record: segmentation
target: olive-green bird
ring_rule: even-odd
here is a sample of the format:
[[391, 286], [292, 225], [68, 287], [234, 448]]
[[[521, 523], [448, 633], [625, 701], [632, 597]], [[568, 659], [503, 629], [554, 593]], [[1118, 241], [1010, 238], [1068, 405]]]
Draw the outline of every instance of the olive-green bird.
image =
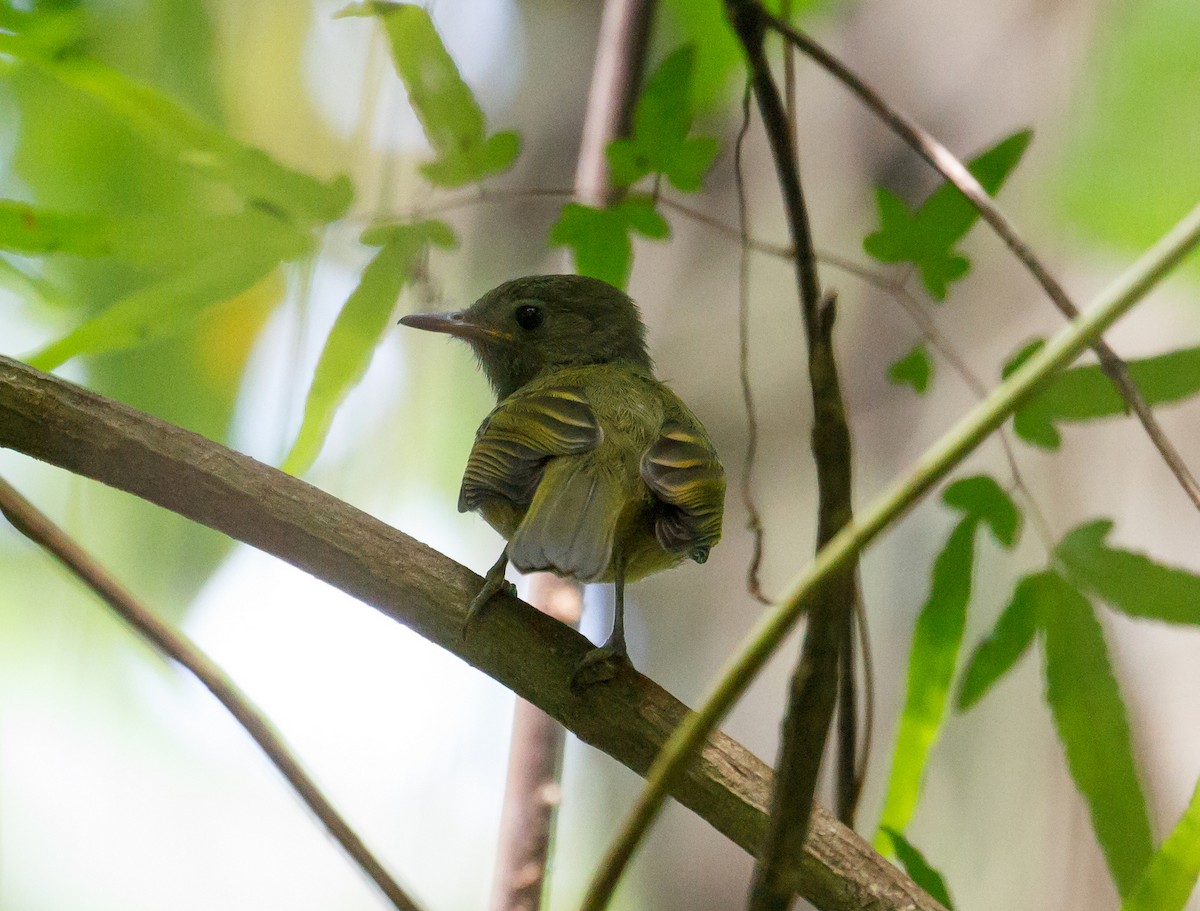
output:
[[624, 584], [678, 564], [688, 558], [702, 564], [721, 535], [725, 482], [723, 470], [703, 425], [669, 388], [655, 378], [638, 308], [626, 294], [603, 281], [569, 274], [524, 277], [502, 284], [467, 309], [455, 313], [409, 315], [399, 322], [411, 327], [448, 334], [469, 342], [499, 401], [478, 429], [462, 481], [458, 509], [478, 511], [508, 542], [468, 613], [468, 622], [503, 585], [508, 561], [523, 572], [547, 571], [584, 582], [615, 582], [615, 617], [611, 635], [603, 647], [588, 654], [576, 676], [577, 682], [607, 679], [615, 673], [614, 662], [627, 661], [623, 622]]

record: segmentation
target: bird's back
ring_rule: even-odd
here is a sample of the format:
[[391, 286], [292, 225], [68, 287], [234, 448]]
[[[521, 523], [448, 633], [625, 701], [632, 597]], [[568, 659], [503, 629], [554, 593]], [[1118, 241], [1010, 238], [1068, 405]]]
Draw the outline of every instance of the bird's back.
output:
[[[663, 439], [664, 427], [682, 428], [711, 453], [711, 446], [702, 426], [675, 394], [647, 373], [612, 364], [563, 368], [534, 380], [500, 403], [481, 427], [467, 468], [460, 508], [476, 508], [508, 540], [508, 559], [523, 572], [547, 570], [589, 582], [613, 580], [617, 550], [623, 555], [626, 579], [633, 580], [674, 565], [696, 552], [686, 547], [665, 547], [660, 526], [672, 508], [648, 484], [644, 474], [647, 453]], [[724, 484], [715, 455], [710, 456], [720, 481], [715, 503], [718, 538]], [[487, 473], [507, 475], [507, 488], [495, 481], [481, 487], [477, 480]]]

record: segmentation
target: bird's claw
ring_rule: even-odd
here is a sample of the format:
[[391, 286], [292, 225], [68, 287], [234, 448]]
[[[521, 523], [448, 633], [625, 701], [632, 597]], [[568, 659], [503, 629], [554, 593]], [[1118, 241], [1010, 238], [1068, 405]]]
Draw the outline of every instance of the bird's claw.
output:
[[489, 602], [497, 595], [502, 593], [514, 597], [518, 594], [515, 584], [502, 578], [496, 579], [488, 578], [468, 607], [466, 616], [462, 625], [462, 637], [464, 641], [468, 636], [470, 627], [484, 611]]
[[611, 681], [627, 669], [631, 669], [632, 665], [624, 651], [608, 646], [591, 649], [583, 658], [571, 676], [570, 685], [572, 692], [579, 693], [594, 685]]

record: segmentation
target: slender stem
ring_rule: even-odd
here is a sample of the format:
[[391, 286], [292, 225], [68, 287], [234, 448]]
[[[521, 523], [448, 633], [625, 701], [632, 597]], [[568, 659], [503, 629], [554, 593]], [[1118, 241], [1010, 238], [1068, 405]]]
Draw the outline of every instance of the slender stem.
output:
[[717, 679], [701, 707], [675, 730], [646, 776], [646, 784], [600, 867], [604, 877], [593, 880], [581, 911], [600, 911], [606, 904], [611, 891], [643, 835], [656, 818], [670, 790], [709, 733], [713, 731], [798, 621], [823, 581], [849, 563], [892, 522], [899, 518], [1009, 417], [1048, 378], [1071, 363], [1089, 344], [1139, 301], [1200, 242], [1200, 204], [1099, 296], [1092, 307], [1064, 329], [973, 409], [919, 459], [911, 471], [877, 499], [818, 553], [815, 560], [789, 585], [777, 608], [761, 620]]
[[[561, 798], [560, 776], [565, 732], [561, 725], [535, 705], [523, 699], [517, 699], [514, 711], [507, 780], [502, 809], [496, 864], [490, 906], [491, 911], [535, 911], [541, 906], [545, 888], [547, 865], [554, 832], [555, 813]], [[549, 573], [535, 573], [530, 578], [530, 603], [539, 610], [573, 627], [578, 624], [581, 606], [581, 591], [578, 585]]]
[[751, 84], [747, 81], [742, 100], [742, 119], [734, 146], [734, 180], [738, 205], [740, 249], [739, 264], [738, 348], [739, 356], [739, 376], [746, 419], [747, 441], [740, 486], [742, 500], [748, 516], [747, 525], [752, 537], [752, 552], [746, 575], [746, 587], [751, 597], [765, 605], [772, 603], [762, 590], [760, 575], [764, 549], [764, 530], [761, 516], [753, 491], [753, 475], [757, 454], [759, 431], [749, 367], [749, 312], [750, 250], [747, 240], [749, 233], [749, 220], [743, 168], [744, 143], [750, 124]]
[[417, 911], [418, 906], [409, 898], [324, 795], [292, 755], [280, 734], [223, 671], [188, 637], [164, 623], [122, 587], [93, 558], [8, 483], [0, 477], [0, 510], [18, 531], [50, 553], [158, 651], [179, 663], [197, 678], [236, 719], [349, 856], [399, 911]]
[[[817, 547], [821, 547], [852, 519], [851, 442], [833, 343], [834, 299], [822, 300], [814, 243], [800, 175], [793, 123], [773, 77], [765, 53], [765, 27], [757, 6], [745, 0], [726, 0], [726, 13], [747, 55], [751, 82], [767, 136], [795, 250], [794, 265], [804, 321], [813, 412], [811, 444], [818, 490]], [[856, 567], [852, 561], [825, 581], [810, 605], [808, 627], [790, 686], [790, 696], [783, 724], [768, 834], [755, 869], [749, 904], [751, 911], [785, 911], [793, 895], [786, 858], [799, 854], [807, 836], [825, 744], [839, 696], [851, 702], [842, 712], [854, 724], [854, 685], [851, 677], [839, 688], [839, 669], [849, 673], [853, 665], [845, 653], [853, 648], [852, 633]], [[839, 748], [839, 779], [853, 779], [856, 773], [854, 733]], [[841, 809], [853, 804], [840, 799]]]
[[[891, 129], [947, 180], [958, 188], [1040, 285], [1057, 308], [1071, 320], [1079, 314], [1078, 308], [964, 164], [941, 143], [907, 115], [890, 105], [875, 91], [821, 45], [783, 20], [768, 13], [759, 6], [759, 13], [767, 23], [846, 86]], [[1163, 430], [1131, 378], [1127, 366], [1099, 336], [1090, 343], [1105, 373], [1142, 424], [1146, 432], [1180, 485], [1196, 507], [1200, 510], [1200, 486]]]

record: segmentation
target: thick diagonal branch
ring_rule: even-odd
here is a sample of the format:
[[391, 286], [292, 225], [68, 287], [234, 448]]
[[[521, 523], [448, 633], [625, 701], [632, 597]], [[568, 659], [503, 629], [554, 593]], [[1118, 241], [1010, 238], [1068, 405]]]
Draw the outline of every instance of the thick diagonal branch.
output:
[[[688, 709], [650, 679], [633, 673], [626, 683], [593, 687], [578, 696], [569, 689], [570, 676], [591, 645], [581, 634], [511, 597], [501, 596], [464, 642], [461, 633], [467, 605], [483, 581], [475, 573], [377, 519], [304, 482], [204, 438], [12, 360], [0, 356], [0, 445], [134, 494], [273, 555], [354, 596], [462, 658], [546, 712], [584, 740], [643, 776], [672, 732], [688, 717]], [[859, 911], [862, 907], [939, 911], [941, 907], [849, 830], [817, 807], [803, 855], [794, 858], [798, 893], [825, 911]], [[715, 733], [670, 793], [749, 853], [757, 853], [764, 839], [772, 775], [762, 761], [724, 734]]]
[[[770, 26], [842, 83], [923, 159], [963, 193], [980, 215], [1031, 274], [1064, 316], [1072, 320], [1079, 315], [1079, 309], [960, 159], [909, 116], [886, 102], [884, 98], [825, 48], [781, 19], [766, 12], [755, 2], [760, 15]], [[1134, 383], [1124, 362], [1101, 337], [1091, 344], [1100, 365], [1128, 406], [1136, 415], [1166, 464], [1192, 502], [1200, 509], [1200, 487], [1178, 451], [1162, 429], [1148, 404]]]

